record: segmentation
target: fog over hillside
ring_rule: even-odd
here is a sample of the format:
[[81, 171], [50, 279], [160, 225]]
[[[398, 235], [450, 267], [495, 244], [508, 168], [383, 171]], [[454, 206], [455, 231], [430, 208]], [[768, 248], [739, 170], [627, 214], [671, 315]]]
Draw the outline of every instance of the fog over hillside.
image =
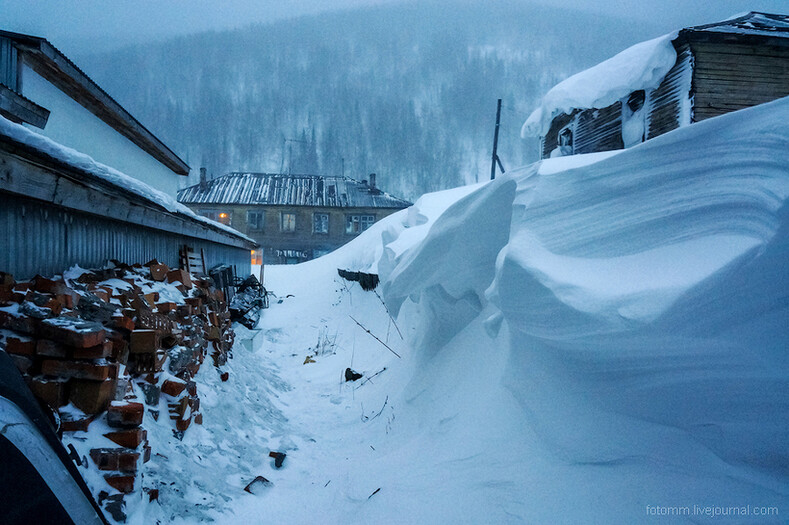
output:
[[497, 97], [504, 99], [499, 153], [506, 169], [537, 159], [537, 143], [520, 140], [518, 130], [542, 94], [559, 80], [612, 55], [631, 44], [658, 34], [654, 28], [603, 16], [506, 2], [491, 4], [484, 2], [435, 2], [375, 7], [335, 12], [228, 31], [203, 33], [106, 53], [74, 57], [94, 79], [193, 167], [206, 166], [213, 176], [238, 170], [348, 175], [358, 179], [376, 171], [381, 187], [406, 198], [488, 177]]

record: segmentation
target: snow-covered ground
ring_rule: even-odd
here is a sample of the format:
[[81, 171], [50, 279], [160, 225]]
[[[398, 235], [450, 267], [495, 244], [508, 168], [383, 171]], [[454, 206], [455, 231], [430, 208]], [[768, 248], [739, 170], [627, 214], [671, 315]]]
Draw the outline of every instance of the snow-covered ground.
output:
[[[680, 129], [622, 152], [543, 161], [485, 184], [426, 195], [411, 208], [386, 218], [341, 250], [302, 265], [266, 268], [266, 286], [279, 297], [264, 314], [257, 332], [242, 333], [249, 342], [237, 345], [225, 384], [208, 365], [198, 375], [205, 424], [190, 429], [182, 443], [163, 436], [154, 445], [166, 457], [151, 462], [172, 469], [173, 486], [161, 488], [160, 504], [146, 505], [134, 519], [188, 522], [212, 518], [219, 523], [781, 523], [789, 514], [789, 180], [789, 98]], [[337, 268], [379, 272], [382, 281], [375, 294], [338, 278]], [[242, 488], [259, 474], [272, 483], [249, 494]], [[283, 468], [275, 469], [268, 451], [287, 452]], [[343, 382], [346, 366], [365, 374], [359, 381]]]

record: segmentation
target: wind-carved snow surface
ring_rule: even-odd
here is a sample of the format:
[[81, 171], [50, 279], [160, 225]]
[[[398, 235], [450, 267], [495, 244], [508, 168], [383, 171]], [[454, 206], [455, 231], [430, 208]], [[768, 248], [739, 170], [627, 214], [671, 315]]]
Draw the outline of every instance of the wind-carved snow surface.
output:
[[[194, 436], [240, 455], [240, 467], [222, 460], [213, 479], [189, 501], [209, 500], [207, 515], [222, 523], [634, 523], [653, 521], [649, 508], [776, 507], [780, 516], [729, 515], [723, 522], [777, 521], [789, 508], [789, 363], [785, 354], [789, 339], [789, 121], [789, 98], [684, 127], [622, 152], [546, 160], [481, 185], [422, 196], [412, 208], [391, 215], [336, 252], [301, 265], [266, 268], [266, 286], [278, 295], [260, 322], [262, 343], [247, 351], [237, 346], [228, 367], [231, 378], [216, 399], [206, 399], [203, 428]], [[379, 272], [382, 281], [375, 295], [337, 277], [336, 268]], [[253, 414], [260, 400], [245, 401], [245, 385], [264, 385], [274, 375], [277, 387], [267, 391], [262, 417], [229, 417], [235, 412]], [[273, 484], [254, 496], [239, 489], [258, 474]], [[162, 492], [163, 517], [177, 520], [180, 510], [172, 496]], [[284, 450], [288, 455], [282, 470], [269, 465], [268, 450]], [[365, 374], [354, 384], [341, 380], [346, 366]], [[688, 513], [675, 521], [703, 522], [706, 518]], [[196, 476], [184, 465], [183, 477]]]
[[639, 43], [623, 51], [611, 58], [591, 68], [571, 76], [555, 86], [543, 97], [541, 105], [528, 117], [521, 130], [521, 137], [544, 136], [547, 132], [553, 118], [562, 113], [571, 114], [574, 109], [604, 108], [638, 90], [649, 90], [657, 87], [676, 61], [676, 52], [671, 42], [677, 37], [677, 31], [651, 40]]

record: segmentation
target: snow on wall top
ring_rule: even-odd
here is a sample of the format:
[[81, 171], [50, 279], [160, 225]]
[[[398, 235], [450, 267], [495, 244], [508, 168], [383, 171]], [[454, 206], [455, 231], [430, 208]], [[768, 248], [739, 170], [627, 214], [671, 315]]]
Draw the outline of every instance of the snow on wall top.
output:
[[[557, 85], [546, 94], [541, 105], [528, 117], [521, 130], [521, 137], [545, 136], [554, 117], [562, 113], [570, 114], [574, 109], [605, 108], [636, 90], [655, 89], [676, 61], [676, 53], [671, 42], [679, 35], [679, 31], [637, 44], [593, 67], [568, 78]], [[750, 12], [719, 22], [686, 28], [682, 32], [704, 32], [789, 38], [789, 16], [756, 12]]]
[[769, 36], [780, 37], [785, 38], [789, 37], [789, 15], [783, 15], [755, 12], [751, 12], [745, 14], [736, 16], [722, 22], [692, 27], [691, 30], [698, 31], [728, 33], [748, 35]]
[[21, 125], [15, 124], [0, 115], [0, 135], [18, 143], [23, 144], [43, 154], [78, 170], [94, 176], [114, 186], [136, 194], [148, 201], [172, 213], [184, 215], [203, 223], [215, 229], [219, 229], [253, 243], [258, 244], [253, 239], [227, 226], [196, 214], [190, 209], [166, 194], [150, 186], [139, 180], [108, 166], [97, 162], [89, 156], [73, 149], [62, 145]]
[[541, 105], [528, 117], [521, 130], [521, 137], [544, 136], [547, 132], [553, 118], [562, 113], [571, 113], [574, 108], [604, 108], [637, 90], [655, 89], [674, 64], [676, 60], [676, 52], [672, 44], [679, 32], [674, 32], [651, 40], [639, 43], [623, 51], [611, 58], [591, 68], [569, 77], [551, 89], [544, 97]]
[[239, 204], [338, 207], [407, 208], [411, 203], [371, 187], [363, 182], [340, 176], [289, 175], [283, 174], [248, 173], [230, 173], [207, 182], [204, 188], [200, 184], [181, 189], [178, 194], [179, 202], [187, 204]]

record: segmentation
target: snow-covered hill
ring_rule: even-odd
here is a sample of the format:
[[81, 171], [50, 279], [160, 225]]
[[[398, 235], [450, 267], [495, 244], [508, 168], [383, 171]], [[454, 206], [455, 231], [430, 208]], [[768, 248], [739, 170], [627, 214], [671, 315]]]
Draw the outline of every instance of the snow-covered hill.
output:
[[[789, 264], [789, 121], [789, 98], [686, 127], [622, 152], [546, 160], [488, 183], [424, 196], [412, 207], [386, 219], [337, 252], [299, 266], [267, 267], [267, 286], [282, 299], [265, 312], [255, 344], [236, 350], [229, 383], [213, 380], [217, 398], [204, 401], [204, 425], [184, 439], [202, 447], [200, 457], [178, 456], [181, 473], [175, 485], [137, 515], [190, 522], [210, 516], [221, 523], [577, 523], [704, 522], [719, 512], [714, 521], [779, 523], [789, 510]], [[338, 278], [336, 268], [380, 272], [378, 295]], [[273, 482], [253, 496], [241, 490], [257, 474]], [[273, 467], [269, 449], [288, 453], [282, 470]], [[346, 366], [365, 373], [355, 384], [342, 381]]]

